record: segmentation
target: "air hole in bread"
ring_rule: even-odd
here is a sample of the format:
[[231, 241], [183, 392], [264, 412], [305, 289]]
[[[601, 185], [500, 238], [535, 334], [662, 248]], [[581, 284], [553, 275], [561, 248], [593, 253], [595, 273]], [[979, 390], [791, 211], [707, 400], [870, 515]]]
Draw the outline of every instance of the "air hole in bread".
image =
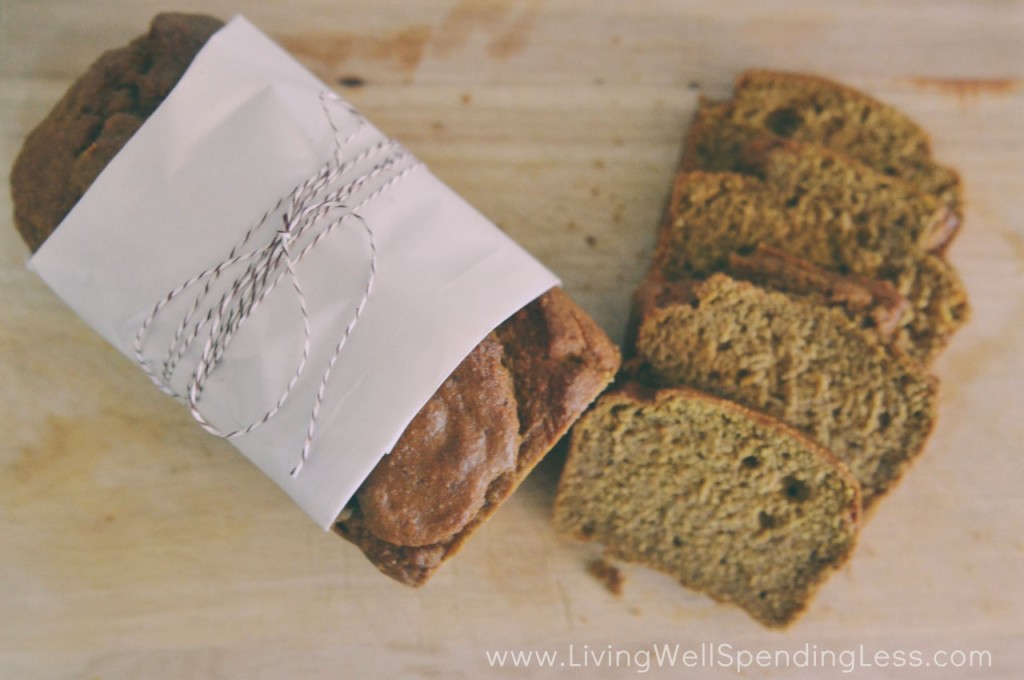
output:
[[787, 499], [796, 502], [803, 502], [809, 499], [810, 495], [810, 489], [808, 485], [794, 476], [790, 475], [783, 478], [783, 491]]
[[766, 127], [776, 134], [785, 137], [789, 137], [802, 125], [803, 121], [798, 111], [790, 107], [785, 107], [774, 110], [765, 117], [765, 123]]

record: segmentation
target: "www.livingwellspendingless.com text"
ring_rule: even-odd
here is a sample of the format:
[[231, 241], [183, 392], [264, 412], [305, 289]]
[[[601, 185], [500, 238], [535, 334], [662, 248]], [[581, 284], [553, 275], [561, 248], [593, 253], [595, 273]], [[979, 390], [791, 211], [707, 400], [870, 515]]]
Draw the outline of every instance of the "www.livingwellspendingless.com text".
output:
[[663, 643], [629, 649], [608, 645], [569, 644], [564, 649], [523, 649], [489, 650], [485, 652], [488, 665], [493, 668], [543, 668], [572, 670], [595, 669], [615, 669], [643, 674], [655, 669], [700, 669], [725, 668], [740, 673], [751, 668], [781, 668], [830, 669], [852, 674], [860, 670], [875, 669], [976, 668], [992, 668], [992, 654], [986, 650], [968, 650], [872, 649], [864, 645], [839, 649], [828, 648], [809, 643], [790, 649], [748, 649], [728, 643], [703, 643], [688, 646], [680, 643]]

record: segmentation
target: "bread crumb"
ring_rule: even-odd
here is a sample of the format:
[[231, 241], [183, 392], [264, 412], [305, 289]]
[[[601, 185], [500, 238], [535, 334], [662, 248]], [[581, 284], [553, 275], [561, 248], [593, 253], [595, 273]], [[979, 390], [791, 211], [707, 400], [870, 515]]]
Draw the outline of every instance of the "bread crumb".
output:
[[366, 81], [362, 77], [354, 75], [346, 75], [338, 78], [337, 82], [340, 86], [348, 88], [358, 88], [366, 85]]
[[607, 590], [615, 596], [622, 596], [622, 589], [625, 578], [620, 569], [602, 558], [594, 560], [588, 563], [587, 568], [588, 573], [603, 583]]

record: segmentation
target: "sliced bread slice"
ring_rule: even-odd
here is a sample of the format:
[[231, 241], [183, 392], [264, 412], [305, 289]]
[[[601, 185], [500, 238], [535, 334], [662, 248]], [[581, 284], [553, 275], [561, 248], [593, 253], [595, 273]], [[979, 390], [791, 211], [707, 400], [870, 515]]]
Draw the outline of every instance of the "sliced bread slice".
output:
[[568, 457], [555, 501], [554, 522], [558, 530], [577, 539], [598, 541], [615, 557], [657, 569], [718, 600], [737, 604], [765, 625], [777, 627], [790, 623], [804, 609], [815, 589], [851, 554], [858, 533], [859, 487], [851, 474], [826, 451], [795, 430], [770, 417], [690, 389], [669, 389], [655, 392], [630, 384], [603, 396], [573, 429]]
[[[939, 198], [959, 216], [962, 208], [960, 181], [956, 172], [934, 161], [927, 135], [921, 127], [897, 109], [853, 88], [816, 76], [765, 70], [751, 70], [741, 74], [736, 81], [733, 100], [723, 103], [702, 102], [698, 120], [725, 119], [749, 129], [754, 129], [780, 137], [817, 144], [838, 151], [890, 176], [901, 178], [923, 191]], [[728, 152], [728, 134], [718, 142], [700, 143], [695, 136], [689, 149], [697, 152], [690, 161], [692, 167], [711, 169], [725, 158], [715, 153], [715, 148]], [[692, 129], [697, 136], [704, 136], [716, 126], [710, 125]]]
[[669, 281], [702, 278], [714, 272], [730, 271], [730, 256], [751, 252], [761, 244], [773, 247], [825, 269], [890, 281], [909, 302], [910, 311], [903, 315], [894, 342], [905, 351], [924, 362], [932, 360], [970, 315], [966, 292], [955, 270], [941, 259], [917, 247], [918, 236], [927, 229], [892, 228], [890, 219], [912, 224], [911, 211], [899, 212], [885, 207], [876, 212], [869, 209], [871, 189], [867, 187], [841, 200], [829, 195], [844, 193], [842, 175], [835, 176], [833, 189], [815, 189], [794, 197], [782, 193], [761, 178], [733, 173], [681, 172], [677, 176], [653, 257], [651, 276]]
[[[943, 259], [923, 253], [912, 253], [895, 266], [885, 268], [878, 274], [889, 277], [891, 281], [829, 271], [783, 251], [761, 244], [752, 253], [738, 252], [730, 253], [726, 270], [731, 277], [755, 283], [765, 288], [803, 295], [842, 309], [850, 318], [884, 342], [921, 361], [927, 362], [941, 351], [948, 336], [936, 333], [936, 329], [947, 328], [949, 333], [962, 324], [968, 312], [966, 294], [953, 267]], [[919, 306], [911, 306], [910, 299]]]
[[950, 207], [934, 196], [923, 192], [901, 179], [889, 176], [843, 154], [809, 143], [793, 141], [766, 135], [758, 129], [742, 125], [723, 116], [710, 116], [713, 107], [699, 113], [690, 131], [681, 166], [682, 171], [738, 172], [757, 176], [781, 197], [784, 205], [790, 208], [815, 212], [825, 219], [833, 215], [846, 221], [843, 228], [856, 233], [860, 245], [884, 253], [903, 252], [913, 247], [942, 254], [957, 232], [961, 221]]
[[898, 255], [915, 248], [930, 252], [942, 252], [955, 235], [960, 222], [949, 207], [933, 196], [922, 192], [898, 178], [890, 177], [842, 154], [812, 144], [763, 137], [746, 143], [740, 150], [740, 169], [762, 178], [783, 200], [788, 209], [816, 211], [821, 220], [841, 219], [844, 228], [854, 232], [860, 245], [887, 255]]
[[909, 303], [890, 282], [856, 275], [845, 275], [824, 269], [779, 249], [761, 244], [751, 253], [730, 253], [727, 272], [734, 278], [752, 282], [764, 288], [808, 296], [822, 303], [838, 307], [865, 329], [872, 329], [882, 342], [891, 342], [899, 329], [909, 308]]
[[[816, 303], [831, 306], [843, 313], [868, 336], [881, 343], [897, 346], [906, 329], [903, 324], [909, 309], [909, 303], [891, 282], [854, 275], [845, 275], [824, 269], [776, 248], [761, 244], [750, 253], [738, 252], [729, 254], [727, 272], [732, 279], [752, 282], [762, 288], [800, 296]], [[692, 298], [693, 280], [669, 281], [658, 278], [647, 278], [635, 292], [625, 342], [627, 351], [634, 347], [641, 315], [653, 308]]]
[[641, 295], [635, 351], [643, 379], [659, 387], [690, 386], [769, 414], [806, 433], [844, 462], [862, 485], [865, 509], [873, 505], [897, 480], [922, 451], [935, 419], [936, 383], [917, 362], [873, 340], [841, 310], [798, 296], [772, 291], [718, 274], [689, 286], [677, 285], [659, 295]]

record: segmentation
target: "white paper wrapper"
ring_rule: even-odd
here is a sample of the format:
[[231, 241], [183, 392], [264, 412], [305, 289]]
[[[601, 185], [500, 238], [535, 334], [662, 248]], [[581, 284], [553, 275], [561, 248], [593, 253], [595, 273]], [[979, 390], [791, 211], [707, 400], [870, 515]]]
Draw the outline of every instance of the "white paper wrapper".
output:
[[[279, 485], [322, 527], [329, 528], [350, 497], [437, 388], [484, 336], [516, 311], [559, 282], [557, 278], [421, 166], [406, 161], [368, 183], [345, 203], [350, 207], [370, 197], [351, 218], [332, 229], [295, 268], [311, 325], [306, 367], [282, 408], [256, 430], [230, 441]], [[137, 332], [159, 301], [194, 276], [221, 263], [268, 210], [330, 160], [341, 138], [348, 159], [384, 140], [384, 136], [340, 103], [322, 100], [329, 89], [240, 16], [210, 39], [171, 94], [108, 166], [29, 264], [60, 297], [112, 344], [133, 359]], [[244, 427], [273, 407], [296, 370], [304, 348], [302, 315], [293, 281], [287, 275], [244, 323], [206, 384], [199, 407], [205, 419], [224, 432]], [[144, 350], [147, 361], [162, 358], [200, 286], [192, 286], [175, 299], [149, 324]], [[317, 392], [338, 343], [362, 301], [370, 273], [370, 229], [377, 260], [372, 290], [331, 372], [306, 461], [297, 475], [290, 474], [299, 461]], [[253, 236], [249, 245], [269, 243], [281, 223], [275, 216]], [[171, 382], [180, 393], [187, 381], [189, 368]], [[196, 364], [201, 342], [187, 352], [185, 363]], [[364, 162], [350, 169], [349, 179], [369, 171]], [[403, 168], [408, 170], [390, 185], [385, 181]]]

